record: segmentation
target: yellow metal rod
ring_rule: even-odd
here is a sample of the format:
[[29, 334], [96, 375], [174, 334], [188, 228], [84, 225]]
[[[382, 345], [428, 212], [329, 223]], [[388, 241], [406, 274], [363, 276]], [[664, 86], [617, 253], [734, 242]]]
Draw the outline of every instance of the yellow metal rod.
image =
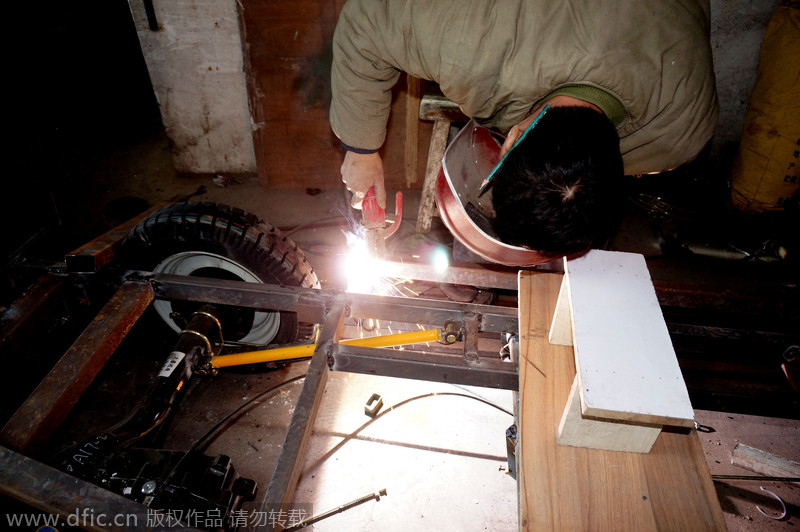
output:
[[[308, 345], [294, 346], [247, 352], [221, 356], [212, 358], [213, 367], [218, 368], [295, 359], [300, 358], [310, 358], [313, 354], [316, 344], [306, 344]], [[429, 329], [395, 334], [343, 340], [338, 343], [363, 347], [387, 347], [435, 341], [439, 340], [439, 329]]]

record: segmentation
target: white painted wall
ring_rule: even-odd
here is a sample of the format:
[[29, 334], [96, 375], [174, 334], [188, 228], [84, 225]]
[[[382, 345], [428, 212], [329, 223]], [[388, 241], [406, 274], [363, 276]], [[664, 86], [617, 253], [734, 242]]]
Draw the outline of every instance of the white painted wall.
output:
[[238, 0], [153, 0], [159, 31], [150, 30], [143, 0], [128, 0], [153, 88], [159, 105], [163, 123], [172, 148], [176, 171], [189, 173], [256, 174], [257, 168], [253, 144], [251, 112], [249, 108]]

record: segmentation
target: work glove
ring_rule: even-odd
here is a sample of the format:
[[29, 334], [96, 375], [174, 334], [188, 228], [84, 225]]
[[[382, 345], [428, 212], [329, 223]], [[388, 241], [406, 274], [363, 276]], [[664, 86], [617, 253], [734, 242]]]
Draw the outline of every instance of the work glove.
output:
[[342, 180], [345, 184], [347, 189], [353, 193], [351, 204], [355, 209], [361, 209], [363, 199], [370, 187], [374, 187], [377, 204], [383, 209], [386, 209], [386, 194], [382, 161], [378, 152], [363, 154], [351, 151], [347, 151], [341, 168]]

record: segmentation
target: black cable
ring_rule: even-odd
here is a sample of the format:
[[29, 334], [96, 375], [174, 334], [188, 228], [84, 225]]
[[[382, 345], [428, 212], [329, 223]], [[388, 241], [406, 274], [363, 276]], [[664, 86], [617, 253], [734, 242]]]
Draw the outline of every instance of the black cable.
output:
[[312, 465], [303, 473], [306, 474], [315, 469], [329, 458], [348, 442], [373, 423], [394, 410], [409, 403], [420, 399], [437, 396], [451, 396], [462, 397], [475, 400], [480, 402], [513, 416], [511, 412], [498, 405], [480, 397], [473, 395], [455, 392], [432, 392], [409, 398], [399, 402], [384, 410], [363, 424], [318, 459], [315, 464]]
[[217, 434], [216, 433], [231, 419], [236, 416], [257, 401], [287, 385], [298, 381], [304, 379], [306, 375], [300, 375], [282, 382], [255, 396], [238, 407], [225, 416], [194, 443], [187, 452], [191, 452], [198, 449], [203, 446], [207, 439], [209, 444]]
[[[159, 487], [159, 492], [168, 484], [186, 458], [193, 452], [213, 440], [229, 421], [259, 400], [287, 385], [304, 379], [306, 375], [300, 375], [276, 385], [258, 394], [230, 412], [222, 418], [204, 434], [193, 443], [184, 453]], [[434, 396], [447, 396], [462, 397], [478, 401], [513, 416], [511, 412], [492, 402], [479, 396], [455, 392], [433, 392], [409, 398], [393, 405], [363, 424], [342, 441], [320, 458], [319, 463], [323, 462], [342, 447], [349, 440], [374, 422], [396, 409], [413, 401]], [[317, 466], [313, 466], [308, 470], [312, 470]]]
[[512, 412], [497, 404], [493, 402], [479, 394], [463, 386], [456, 384], [451, 383], [451, 385], [464, 391], [480, 399], [494, 407], [512, 416], [514, 415]]
[[184, 461], [190, 454], [198, 449], [207, 441], [215, 437], [221, 428], [231, 419], [252, 405], [257, 401], [287, 385], [296, 382], [305, 378], [305, 375], [298, 376], [284, 381], [258, 394], [235, 409], [223, 417], [202, 436], [193, 443], [184, 453], [159, 487], [159, 492], [167, 485]]

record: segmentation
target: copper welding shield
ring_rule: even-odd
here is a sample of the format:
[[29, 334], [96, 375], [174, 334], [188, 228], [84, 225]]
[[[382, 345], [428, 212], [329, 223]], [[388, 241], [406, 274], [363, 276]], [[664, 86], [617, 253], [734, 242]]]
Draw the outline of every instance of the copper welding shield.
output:
[[500, 159], [501, 141], [489, 130], [476, 124], [471, 119], [455, 137], [448, 147], [442, 161], [442, 167], [436, 181], [435, 195], [440, 215], [445, 225], [458, 241], [472, 252], [489, 261], [510, 266], [527, 267], [553, 261], [555, 257], [545, 255], [534, 250], [507, 244], [496, 238], [491, 228], [491, 222], [495, 216], [491, 196], [491, 186], [481, 193], [480, 188], [483, 181], [492, 171]]

